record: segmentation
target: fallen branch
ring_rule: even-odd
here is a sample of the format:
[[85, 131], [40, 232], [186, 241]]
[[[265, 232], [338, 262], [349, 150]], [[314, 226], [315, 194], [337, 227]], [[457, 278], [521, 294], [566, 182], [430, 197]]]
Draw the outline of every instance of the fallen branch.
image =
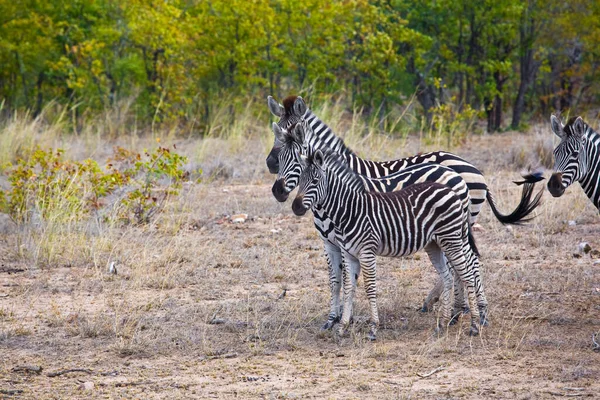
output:
[[593, 350], [594, 351], [600, 351], [600, 345], [596, 340], [597, 335], [595, 332], [593, 335], [592, 333]]
[[151, 381], [134, 381], [132, 382], [119, 382], [115, 383], [115, 387], [120, 387], [133, 386], [144, 385], [154, 383]]
[[86, 369], [74, 368], [76, 369], [70, 369], [53, 372], [46, 374], [49, 377], [54, 377], [63, 375], [68, 373], [77, 372], [81, 372], [89, 374], [93, 374], [93, 371]]
[[550, 394], [555, 396], [570, 397], [581, 397], [585, 395], [582, 393], [569, 393], [551, 392], [547, 392]]
[[206, 357], [207, 360], [220, 359], [227, 359], [234, 358], [238, 357], [238, 353], [227, 353], [225, 354], [209, 356]]
[[17, 389], [0, 389], [0, 394], [7, 395], [14, 395], [23, 393], [23, 390]]
[[10, 371], [15, 372], [25, 372], [30, 373], [41, 374], [41, 373], [43, 369], [41, 366], [32, 366], [24, 365], [22, 366], [16, 366]]
[[417, 373], [416, 375], [422, 378], [426, 378], [432, 375], [445, 369], [445, 367], [441, 366], [439, 367], [438, 367], [428, 373], [424, 374]]

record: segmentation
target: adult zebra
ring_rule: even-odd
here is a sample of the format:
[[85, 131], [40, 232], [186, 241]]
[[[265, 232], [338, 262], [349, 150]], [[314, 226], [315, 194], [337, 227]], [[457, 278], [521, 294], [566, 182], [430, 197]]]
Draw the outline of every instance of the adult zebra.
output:
[[[280, 128], [288, 130], [304, 119], [309, 123], [315, 134], [326, 148], [343, 155], [348, 159], [351, 169], [360, 174], [370, 177], [382, 177], [390, 174], [412, 165], [427, 163], [443, 165], [452, 169], [462, 176], [468, 186], [471, 199], [471, 223], [475, 222], [484, 202], [487, 200], [495, 217], [503, 224], [518, 224], [528, 221], [527, 217], [539, 205], [540, 195], [531, 200], [532, 183], [526, 183], [523, 188], [521, 199], [514, 211], [509, 214], [503, 214], [497, 208], [492, 194], [482, 173], [474, 166], [462, 158], [451, 153], [441, 151], [427, 153], [406, 158], [379, 162], [362, 159], [356, 156], [333, 131], [308, 108], [300, 96], [288, 96], [280, 105], [269, 95], [267, 103], [272, 114], [280, 118], [277, 124]], [[278, 155], [283, 144], [275, 137], [273, 146], [266, 160], [270, 173], [278, 173], [279, 169]], [[289, 186], [282, 189], [278, 201], [285, 201], [290, 190]]]
[[[370, 305], [370, 339], [375, 340], [379, 320], [376, 299], [376, 256], [399, 257], [411, 254], [432, 244], [437, 245], [444, 253], [467, 289], [471, 311], [471, 325], [470, 334], [475, 335], [479, 332], [479, 322], [478, 299], [476, 293], [478, 260], [471, 247], [469, 216], [463, 209], [463, 203], [453, 190], [446, 186], [431, 181], [412, 185], [399, 191], [382, 193], [368, 191], [356, 173], [352, 171], [339, 155], [330, 151], [324, 154], [319, 149], [308, 160], [300, 178], [299, 190], [291, 208], [296, 215], [304, 215], [309, 208], [314, 211], [323, 210], [335, 224], [335, 235], [343, 250], [344, 260], [344, 305], [340, 330], [341, 335], [350, 322], [356, 281], [353, 271], [363, 269], [365, 288]], [[437, 268], [443, 281], [442, 302], [442, 323], [436, 327], [443, 330], [451, 317], [449, 296], [451, 283], [450, 274], [447, 268]], [[483, 288], [480, 283], [480, 293], [483, 297]]]
[[[441, 165], [425, 163], [410, 166], [387, 176], [379, 178], [374, 178], [358, 175], [367, 190], [374, 192], [392, 192], [413, 184], [429, 181], [443, 184], [454, 190], [462, 201], [465, 214], [469, 215], [470, 200], [468, 188], [461, 176], [451, 169]], [[325, 148], [319, 142], [307, 121], [301, 120], [290, 132], [282, 130], [277, 124], [273, 124], [273, 130], [278, 140], [282, 145], [278, 155], [279, 163], [279, 171], [278, 178], [273, 187], [273, 193], [277, 197], [279, 193], [277, 189], [280, 181], [291, 190], [296, 187], [303, 165], [301, 157], [311, 157], [314, 153], [316, 148]], [[318, 208], [314, 210], [314, 224], [324, 244], [329, 273], [330, 299], [330, 313], [322, 329], [330, 329], [339, 319], [340, 311], [339, 307], [342, 272], [341, 246], [337, 241], [335, 233], [335, 224], [322, 209]], [[427, 248], [427, 254], [437, 270], [441, 270], [445, 268], [446, 263], [440, 248], [434, 245]], [[438, 280], [436, 286], [432, 289], [424, 303], [423, 309], [428, 311], [442, 294], [443, 282]], [[458, 317], [465, 304], [461, 285], [455, 285], [455, 306], [452, 318]], [[481, 314], [484, 322], [487, 314], [487, 302], [484, 297], [481, 302]], [[361, 270], [357, 270], [352, 273], [357, 278]], [[349, 162], [347, 157], [339, 155], [345, 162]]]
[[560, 197], [574, 181], [578, 181], [586, 194], [596, 207], [600, 210], [600, 135], [595, 131], [579, 117], [571, 118], [565, 126], [557, 117], [551, 115], [551, 125], [553, 132], [562, 140], [554, 150], [555, 163], [553, 173], [547, 184], [550, 194], [555, 197]]

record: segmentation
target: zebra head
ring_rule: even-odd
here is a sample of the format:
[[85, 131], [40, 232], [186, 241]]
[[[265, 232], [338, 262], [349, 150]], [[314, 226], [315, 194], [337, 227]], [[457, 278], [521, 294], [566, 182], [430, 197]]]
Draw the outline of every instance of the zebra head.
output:
[[281, 144], [279, 152], [277, 157], [278, 161], [279, 171], [277, 178], [272, 188], [272, 192], [275, 198], [280, 202], [286, 201], [290, 192], [296, 188], [303, 166], [301, 158], [302, 155], [307, 155], [309, 151], [308, 145], [306, 141], [306, 134], [311, 133], [310, 128], [307, 122], [302, 121], [297, 124], [289, 131], [284, 130], [275, 123], [273, 125], [273, 130], [277, 139]]
[[563, 194], [567, 187], [577, 180], [586, 175], [587, 171], [586, 152], [583, 150], [587, 140], [585, 133], [587, 127], [581, 117], [572, 118], [568, 121], [567, 125], [563, 126], [561, 121], [553, 115], [551, 117], [551, 124], [553, 132], [562, 140], [554, 150], [555, 163], [554, 166], [554, 171], [549, 180], [547, 186], [549, 191], [553, 197], [559, 197]]
[[[269, 109], [274, 116], [279, 117], [277, 124], [282, 130], [286, 130], [288, 131], [301, 121], [308, 109], [303, 99], [298, 96], [289, 96], [283, 101], [283, 105], [278, 103], [272, 96], [268, 96], [268, 105]], [[278, 138], [276, 134], [273, 146], [266, 160], [269, 172], [275, 174], [279, 172], [279, 168], [278, 155], [281, 149], [282, 143]]]
[[292, 210], [298, 216], [304, 215], [308, 209], [321, 203], [325, 197], [327, 192], [327, 176], [324, 155], [320, 150], [318, 150], [308, 157], [303, 157], [302, 161], [303, 165], [303, 170], [300, 177], [298, 193], [292, 204]]

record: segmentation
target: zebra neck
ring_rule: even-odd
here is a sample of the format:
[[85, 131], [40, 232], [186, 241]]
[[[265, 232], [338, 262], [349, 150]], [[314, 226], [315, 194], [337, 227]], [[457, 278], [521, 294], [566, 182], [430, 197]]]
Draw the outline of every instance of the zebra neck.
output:
[[336, 226], [342, 224], [350, 218], [357, 209], [357, 205], [361, 198], [365, 193], [364, 186], [358, 177], [354, 176], [340, 176], [339, 171], [334, 171], [328, 170], [328, 176], [327, 193], [324, 199], [320, 205]]
[[307, 110], [304, 116], [304, 118], [310, 125], [317, 140], [315, 142], [315, 149], [327, 150], [331, 150], [348, 158], [354, 154], [353, 151], [346, 146], [343, 140], [334, 133], [331, 128], [318, 118], [311, 110]]
[[578, 179], [585, 193], [598, 209], [600, 210], [600, 135], [588, 126], [588, 129], [585, 134], [587, 139], [584, 151], [586, 155], [586, 161], [585, 159], [587, 173]]

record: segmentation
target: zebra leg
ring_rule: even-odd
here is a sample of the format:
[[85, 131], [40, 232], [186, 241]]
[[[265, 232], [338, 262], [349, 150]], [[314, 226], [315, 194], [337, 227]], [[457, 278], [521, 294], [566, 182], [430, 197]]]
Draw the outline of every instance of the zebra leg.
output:
[[324, 330], [330, 330], [340, 319], [341, 308], [340, 297], [342, 282], [342, 257], [340, 248], [336, 245], [327, 240], [324, 239], [326, 257], [328, 265], [329, 275], [330, 299], [330, 312], [327, 320], [321, 329]]
[[454, 306], [452, 314], [452, 318], [450, 321], [450, 326], [456, 323], [461, 314], [468, 314], [470, 311], [468, 304], [468, 299], [464, 290], [464, 285], [457, 272], [453, 268], [452, 270], [454, 293]]
[[442, 321], [438, 321], [436, 328], [436, 332], [440, 333], [444, 330], [446, 325], [450, 320], [451, 315], [450, 294], [452, 286], [452, 275], [451, 275], [443, 253], [438, 244], [434, 242], [431, 242], [426, 245], [424, 249], [429, 256], [430, 260], [440, 276], [439, 282], [442, 288], [440, 295], [442, 306]]
[[377, 304], [376, 299], [377, 292], [376, 287], [376, 260], [375, 253], [371, 251], [363, 251], [360, 256], [360, 264], [363, 271], [363, 276], [366, 293], [370, 306], [371, 315], [370, 316], [370, 329], [367, 338], [372, 341], [376, 340], [378, 325], [379, 327], [379, 321]]
[[484, 291], [483, 282], [481, 278], [480, 263], [478, 257], [471, 251], [467, 250], [467, 259], [472, 258], [473, 271], [474, 279], [475, 290], [477, 299], [477, 306], [479, 311], [480, 317], [480, 324], [483, 326], [489, 326], [488, 315], [488, 302], [485, 295]]
[[433, 305], [439, 300], [441, 293], [443, 289], [443, 282], [439, 277], [436, 281], [435, 286], [431, 290], [426, 298], [423, 303], [423, 305], [420, 311], [423, 312], [428, 312], [433, 310]]
[[470, 247], [466, 247], [462, 240], [454, 233], [452, 238], [450, 237], [440, 240], [438, 243], [446, 255], [451, 265], [459, 276], [463, 283], [467, 287], [469, 303], [471, 307], [471, 324], [470, 335], [476, 336], [479, 332], [478, 326], [480, 317], [479, 310], [477, 303], [473, 265], [470, 262], [472, 257], [464, 257], [470, 251]]
[[343, 268], [342, 272], [343, 284], [344, 302], [340, 325], [338, 331], [339, 336], [343, 336], [349, 324], [352, 313], [354, 295], [356, 288], [356, 283], [358, 274], [353, 273], [360, 270], [359, 261], [353, 256], [342, 250], [342, 262]]

